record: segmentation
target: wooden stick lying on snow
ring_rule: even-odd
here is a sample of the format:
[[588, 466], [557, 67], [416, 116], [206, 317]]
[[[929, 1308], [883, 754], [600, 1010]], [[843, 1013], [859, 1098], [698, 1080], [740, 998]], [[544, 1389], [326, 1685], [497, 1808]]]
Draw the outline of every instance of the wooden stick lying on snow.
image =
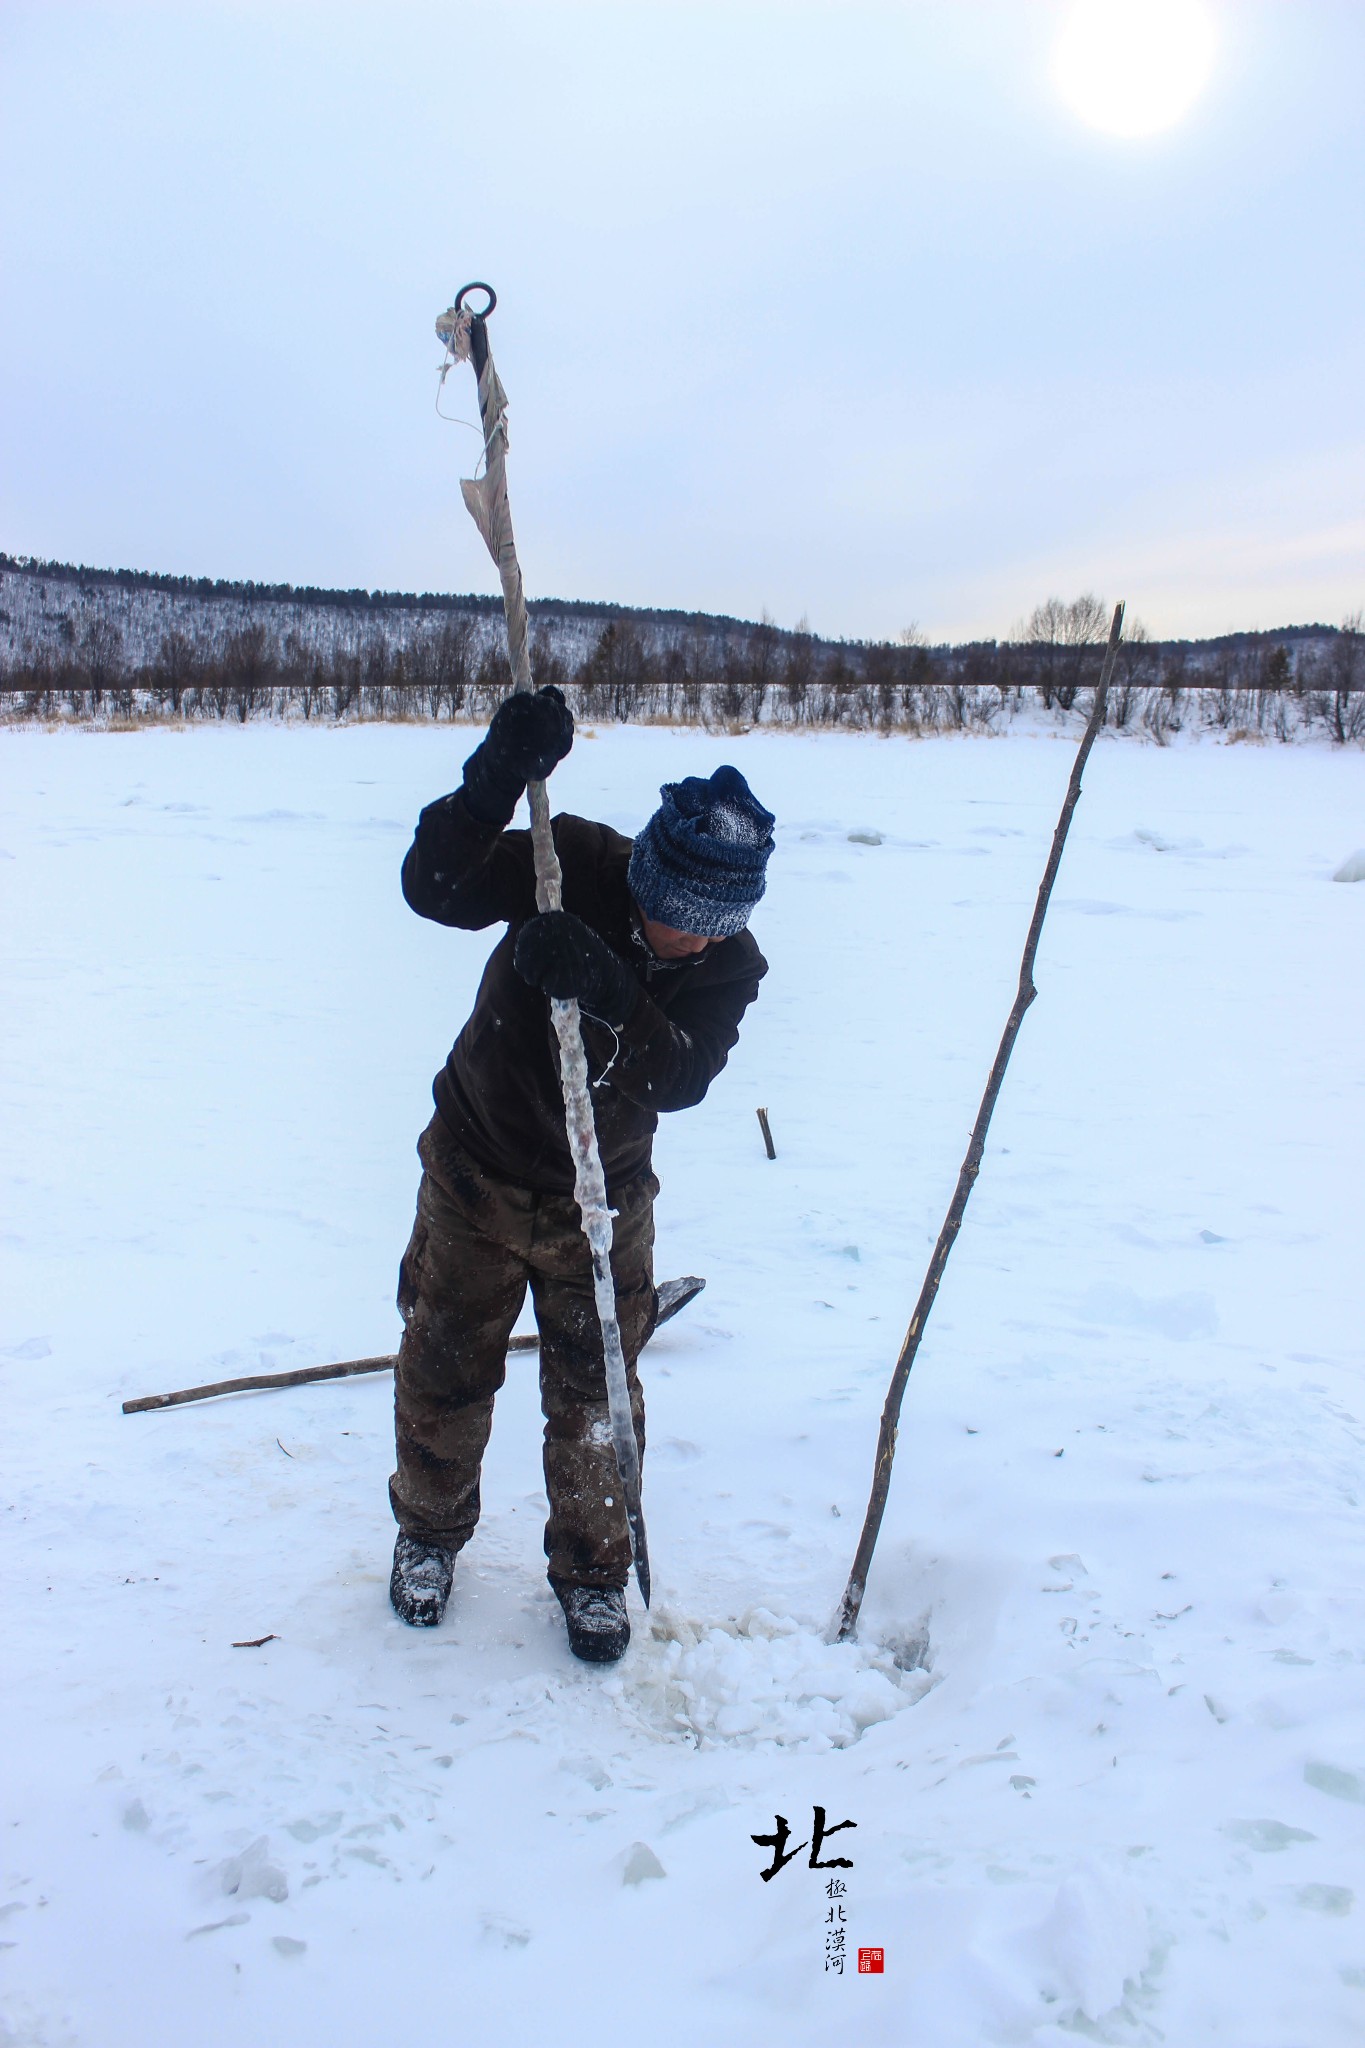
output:
[[[393, 1370], [397, 1356], [391, 1355], [316, 1366], [278, 1373], [257, 1374], [123, 1402], [122, 1413], [129, 1414], [182, 1405], [242, 1391], [283, 1388], [322, 1381]], [[663, 1282], [658, 1289], [659, 1309], [655, 1328], [675, 1315], [702, 1290], [706, 1282], [696, 1275]], [[539, 1349], [539, 1334], [513, 1336], [509, 1341], [508, 1351], [527, 1351]]]
[[1073, 813], [1079, 798], [1083, 769], [1105, 715], [1107, 692], [1121, 636], [1124, 604], [1117, 604], [1090, 718], [1075, 758], [1023, 952], [1017, 991], [989, 1076], [948, 1212], [941, 1230], [892, 1377], [880, 1424], [870, 1498], [854, 1562], [829, 1638], [841, 1642], [854, 1635], [872, 1558], [888, 1496], [901, 1404], [917, 1351], [982, 1161], [990, 1120], [1025, 1012], [1036, 996], [1033, 971], [1040, 935]]
[[[388, 1355], [276, 1373], [251, 1375], [126, 1401], [122, 1405], [122, 1413], [129, 1414], [181, 1405], [237, 1392], [279, 1388], [393, 1370], [397, 1355]], [[535, 1338], [513, 1337], [508, 1348], [526, 1348], [536, 1343]]]

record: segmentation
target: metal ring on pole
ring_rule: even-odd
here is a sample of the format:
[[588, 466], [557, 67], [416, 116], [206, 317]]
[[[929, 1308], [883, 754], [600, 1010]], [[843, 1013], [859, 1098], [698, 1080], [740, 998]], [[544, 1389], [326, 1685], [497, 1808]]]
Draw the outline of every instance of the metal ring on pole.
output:
[[474, 291], [480, 291], [487, 294], [488, 304], [482, 312], [474, 312], [473, 317], [486, 319], [496, 307], [497, 295], [491, 286], [481, 281], [473, 281], [460, 289], [455, 296], [453, 304], [453, 312], [459, 313], [464, 310], [464, 301], [467, 294]]

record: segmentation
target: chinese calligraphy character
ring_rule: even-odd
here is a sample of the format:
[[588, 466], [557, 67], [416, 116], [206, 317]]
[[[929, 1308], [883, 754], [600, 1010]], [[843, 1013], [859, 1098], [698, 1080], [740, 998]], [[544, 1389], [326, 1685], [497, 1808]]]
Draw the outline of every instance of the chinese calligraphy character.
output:
[[819, 1858], [819, 1852], [826, 1839], [836, 1833], [857, 1826], [856, 1822], [848, 1820], [827, 1828], [825, 1824], [825, 1808], [816, 1805], [813, 1809], [815, 1831], [811, 1846], [809, 1867], [813, 1869], [852, 1868], [852, 1859], [845, 1857], [832, 1857], [822, 1862]]
[[[790, 1824], [784, 1816], [775, 1814], [775, 1832], [767, 1835], [750, 1835], [756, 1845], [773, 1849], [773, 1859], [769, 1867], [760, 1873], [763, 1881], [768, 1882], [806, 1847], [810, 1848], [808, 1867], [814, 1869], [852, 1868], [852, 1859], [845, 1857], [831, 1857], [821, 1861], [820, 1852], [826, 1841], [834, 1834], [858, 1825], [850, 1819], [832, 1826], [826, 1826], [826, 1810], [821, 1806], [813, 1806], [814, 1833], [809, 1843], [803, 1841], [789, 1850], [788, 1845], [791, 1838]], [[840, 1881], [831, 1879], [831, 1886]], [[839, 1893], [844, 1889], [840, 1882]], [[831, 1889], [828, 1895], [836, 1896]]]
[[804, 1842], [788, 1852], [786, 1847], [791, 1835], [790, 1825], [784, 1816], [775, 1814], [776, 1833], [769, 1835], [752, 1835], [751, 1839], [759, 1846], [773, 1848], [773, 1860], [770, 1867], [761, 1872], [762, 1881], [768, 1882], [808, 1844]]

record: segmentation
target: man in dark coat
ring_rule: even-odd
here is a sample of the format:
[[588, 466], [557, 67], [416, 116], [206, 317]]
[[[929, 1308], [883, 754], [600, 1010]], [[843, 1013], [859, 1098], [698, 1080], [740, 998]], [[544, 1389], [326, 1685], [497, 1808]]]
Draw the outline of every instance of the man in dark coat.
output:
[[413, 1233], [400, 1268], [399, 1305], [405, 1324], [395, 1375], [397, 1464], [389, 1489], [398, 1530], [390, 1592], [397, 1613], [418, 1627], [441, 1621], [452, 1583], [454, 1557], [471, 1536], [480, 1512], [479, 1474], [512, 1328], [530, 1285], [539, 1330], [549, 1579], [563, 1607], [573, 1652], [596, 1662], [619, 1658], [630, 1639], [624, 1592], [632, 1554], [612, 1439], [589, 1251], [581, 1230], [548, 995], [579, 1000], [607, 1195], [615, 1213], [612, 1266], [637, 1439], [643, 1455], [645, 1417], [634, 1361], [654, 1326], [652, 1139], [659, 1113], [698, 1103], [724, 1064], [767, 965], [745, 926], [762, 893], [774, 822], [734, 767], [663, 788], [660, 808], [633, 842], [604, 825], [562, 814], [552, 824], [563, 875], [563, 910], [537, 915], [531, 834], [507, 829], [528, 781], [546, 777], [572, 746], [573, 719], [557, 689], [509, 696], [465, 767], [462, 788], [423, 809], [402, 873], [404, 897], [416, 913], [463, 930], [508, 925], [489, 958], [472, 1013], [434, 1084], [436, 1113], [417, 1146], [423, 1169]]

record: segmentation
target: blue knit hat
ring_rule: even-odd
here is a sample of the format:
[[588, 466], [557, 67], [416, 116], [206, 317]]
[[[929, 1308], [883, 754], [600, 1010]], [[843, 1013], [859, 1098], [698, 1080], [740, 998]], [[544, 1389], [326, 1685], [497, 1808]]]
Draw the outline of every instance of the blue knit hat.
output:
[[693, 777], [661, 787], [662, 804], [634, 841], [628, 873], [628, 887], [646, 918], [692, 934], [726, 938], [742, 930], [764, 892], [766, 863], [773, 849], [774, 816], [760, 805], [738, 770], [727, 764], [707, 779]]

